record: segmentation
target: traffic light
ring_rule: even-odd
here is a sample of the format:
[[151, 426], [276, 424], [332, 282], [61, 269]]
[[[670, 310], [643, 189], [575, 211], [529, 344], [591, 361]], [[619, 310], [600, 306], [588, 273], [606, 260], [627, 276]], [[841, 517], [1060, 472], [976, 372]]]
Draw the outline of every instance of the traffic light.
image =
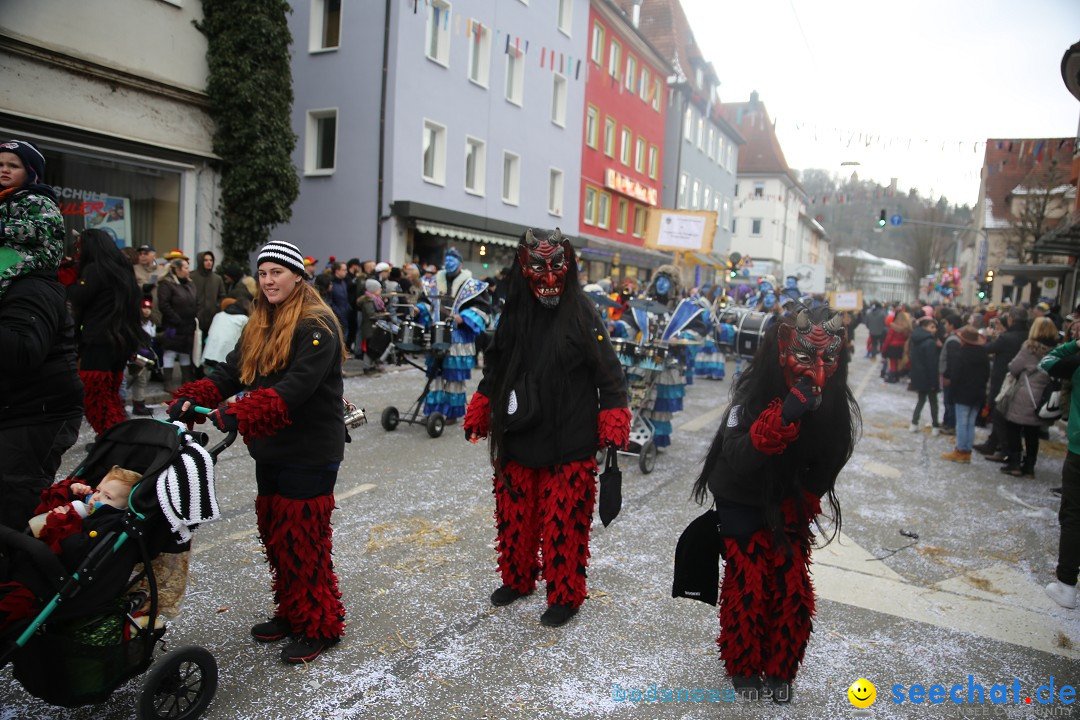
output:
[[987, 298], [988, 283], [984, 282], [979, 282], [979, 288], [977, 293], [977, 297], [981, 300]]
[[887, 225], [886, 214], [886, 210], [881, 208], [878, 222], [878, 227], [883, 228]]

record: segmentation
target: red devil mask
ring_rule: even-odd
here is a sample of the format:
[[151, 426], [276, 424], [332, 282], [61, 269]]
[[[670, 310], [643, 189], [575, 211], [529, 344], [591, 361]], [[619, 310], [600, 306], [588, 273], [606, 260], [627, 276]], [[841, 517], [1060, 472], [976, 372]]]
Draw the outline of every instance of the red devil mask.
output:
[[568, 264], [574, 256], [568, 241], [563, 240], [560, 229], [556, 228], [553, 232], [528, 229], [518, 247], [518, 261], [534, 295], [544, 307], [551, 308], [557, 307], [565, 287]]
[[806, 377], [810, 380], [813, 393], [819, 397], [826, 382], [835, 372], [839, 364], [839, 357], [844, 347], [845, 330], [839, 313], [822, 322], [814, 322], [808, 310], [804, 309], [798, 313], [795, 325], [784, 323], [778, 328], [779, 358], [785, 384], [791, 389], [801, 378]]

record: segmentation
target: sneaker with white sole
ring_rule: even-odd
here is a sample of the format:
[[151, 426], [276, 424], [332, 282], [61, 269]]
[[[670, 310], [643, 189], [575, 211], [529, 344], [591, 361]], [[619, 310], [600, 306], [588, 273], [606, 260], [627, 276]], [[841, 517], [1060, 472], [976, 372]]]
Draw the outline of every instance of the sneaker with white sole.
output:
[[932, 427], [931, 432], [931, 436], [935, 436], [935, 437], [940, 435], [940, 428], [938, 427]]
[[1077, 588], [1074, 586], [1069, 586], [1056, 580], [1046, 585], [1045, 590], [1047, 595], [1063, 608], [1072, 609], [1077, 607]]
[[912, 422], [909, 426], [909, 432], [913, 433], [918, 432], [919, 428], [917, 424]]

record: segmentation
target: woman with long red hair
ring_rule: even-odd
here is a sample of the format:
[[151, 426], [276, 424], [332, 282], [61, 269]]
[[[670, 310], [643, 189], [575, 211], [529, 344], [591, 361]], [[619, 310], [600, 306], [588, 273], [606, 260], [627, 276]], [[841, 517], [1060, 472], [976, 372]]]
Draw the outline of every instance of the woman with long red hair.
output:
[[217, 408], [207, 416], [219, 430], [240, 432], [256, 465], [256, 520], [271, 574], [275, 608], [272, 618], [251, 628], [251, 634], [258, 642], [271, 642], [293, 636], [280, 655], [285, 663], [309, 662], [340, 639], [344, 628], [344, 609], [333, 568], [330, 519], [335, 502], [333, 493], [345, 443], [342, 394], [343, 333], [335, 315], [305, 278], [304, 259], [296, 245], [273, 240], [261, 249], [257, 261], [259, 289], [249, 319], [235, 349], [205, 379], [180, 386], [169, 410], [170, 418], [199, 421], [190, 408], [194, 404]]

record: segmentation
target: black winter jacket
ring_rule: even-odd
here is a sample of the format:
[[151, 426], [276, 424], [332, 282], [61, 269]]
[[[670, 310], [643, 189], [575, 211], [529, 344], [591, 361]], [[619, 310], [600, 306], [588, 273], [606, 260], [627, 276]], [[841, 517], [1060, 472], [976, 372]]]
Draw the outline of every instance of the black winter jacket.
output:
[[924, 393], [935, 392], [939, 391], [938, 366], [939, 349], [936, 343], [936, 337], [927, 330], [917, 326], [911, 334], [909, 342], [910, 371], [909, 376], [913, 390]]
[[313, 320], [300, 321], [293, 337], [289, 361], [285, 369], [267, 376], [257, 376], [251, 385], [245, 387], [240, 380], [241, 353], [239, 344], [214, 371], [210, 377], [225, 399], [244, 389], [273, 388], [287, 406], [291, 423], [269, 438], [245, 438], [251, 457], [257, 462], [281, 464], [318, 465], [340, 462], [343, 458], [346, 432], [343, 413], [342, 340]]
[[969, 406], [982, 407], [986, 401], [987, 393], [987, 384], [990, 373], [990, 364], [985, 345], [973, 345], [962, 342], [957, 350], [951, 351], [944, 375], [949, 381], [949, 397], [952, 402]]
[[1008, 365], [1016, 355], [1027, 338], [1028, 332], [1028, 325], [1024, 322], [1016, 322], [1003, 333], [999, 337], [985, 345], [986, 352], [993, 357], [992, 366], [990, 372], [990, 384], [989, 397], [994, 398], [998, 393], [1008, 371]]
[[66, 306], [64, 289], [57, 280], [55, 271], [37, 271], [13, 280], [0, 304], [0, 428], [43, 423], [81, 416], [83, 411], [83, 385], [78, 376], [75, 357], [74, 326]]
[[168, 275], [158, 283], [158, 302], [162, 317], [161, 336], [160, 343], [162, 348], [182, 353], [191, 353], [193, 348], [197, 309], [197, 298], [195, 284], [189, 280], [184, 282], [178, 281], [174, 275]]

